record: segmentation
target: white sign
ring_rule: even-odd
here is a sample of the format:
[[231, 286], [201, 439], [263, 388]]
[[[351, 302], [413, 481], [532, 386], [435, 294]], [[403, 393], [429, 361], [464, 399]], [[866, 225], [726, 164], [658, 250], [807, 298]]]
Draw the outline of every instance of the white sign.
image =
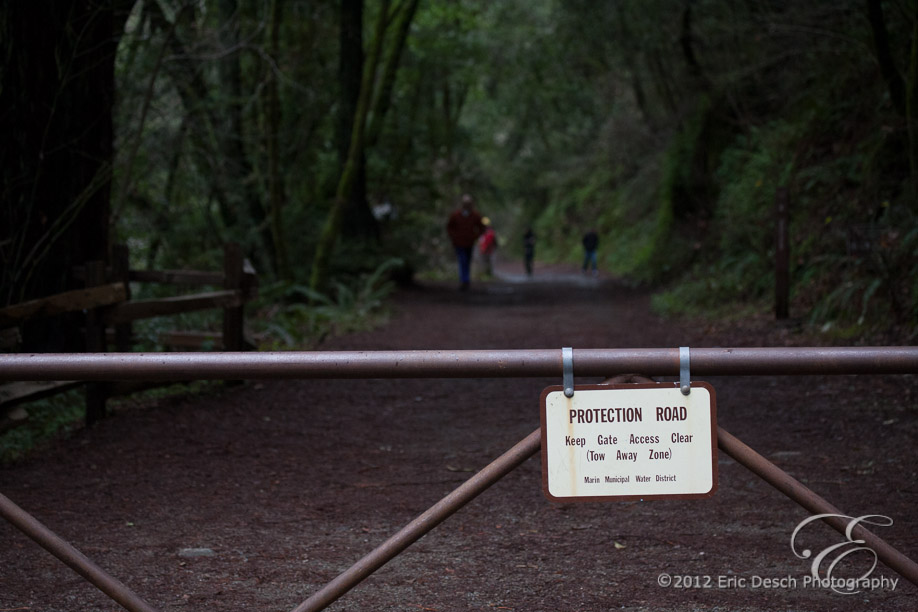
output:
[[541, 400], [543, 489], [547, 497], [555, 501], [583, 501], [707, 497], [713, 495], [717, 485], [716, 438], [716, 413], [714, 389], [706, 383], [692, 383], [690, 395], [683, 395], [677, 383], [577, 386], [572, 398], [565, 397], [562, 387], [549, 387], [543, 391]]

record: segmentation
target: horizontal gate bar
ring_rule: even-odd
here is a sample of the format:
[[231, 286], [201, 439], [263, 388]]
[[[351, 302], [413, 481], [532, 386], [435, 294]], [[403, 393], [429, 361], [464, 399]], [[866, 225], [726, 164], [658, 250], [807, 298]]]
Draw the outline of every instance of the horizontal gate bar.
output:
[[[43, 353], [0, 355], [0, 380], [149, 380], [232, 379], [374, 378], [469, 378], [560, 377], [562, 373], [562, 352], [560, 348], [524, 350], [320, 351], [314, 352], [106, 353], [57, 354]], [[693, 348], [690, 353], [692, 375], [901, 374], [918, 373], [918, 347], [839, 347]], [[577, 349], [573, 351], [576, 376], [603, 376], [609, 372], [639, 372], [645, 375], [679, 375], [680, 357], [679, 348], [640, 348], [636, 349]]]

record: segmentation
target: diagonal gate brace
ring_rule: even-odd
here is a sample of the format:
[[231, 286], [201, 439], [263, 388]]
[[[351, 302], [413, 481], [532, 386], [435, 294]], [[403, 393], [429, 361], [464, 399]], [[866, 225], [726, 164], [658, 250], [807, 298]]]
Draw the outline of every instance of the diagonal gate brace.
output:
[[50, 530], [4, 495], [0, 493], [0, 515], [108, 596], [129, 612], [158, 612], [122, 583], [106, 572], [71, 545]]
[[[315, 612], [324, 609], [441, 523], [492, 485], [539, 451], [541, 447], [541, 428], [531, 434], [406, 526], [333, 580], [297, 607], [292, 612]], [[724, 429], [718, 427], [718, 445], [721, 450], [809, 511], [815, 514], [843, 514], [840, 510], [772, 463]], [[918, 587], [918, 564], [868, 530], [859, 525], [852, 532], [853, 537], [863, 540], [886, 565]], [[844, 534], [848, 523], [840, 518], [822, 519], [833, 528]], [[640, 377], [625, 375], [606, 382], [629, 382]]]
[[476, 497], [539, 451], [541, 447], [541, 428], [539, 428], [453, 491], [347, 570], [342, 573], [296, 608], [293, 612], [304, 612], [322, 610], [353, 588], [359, 583]]

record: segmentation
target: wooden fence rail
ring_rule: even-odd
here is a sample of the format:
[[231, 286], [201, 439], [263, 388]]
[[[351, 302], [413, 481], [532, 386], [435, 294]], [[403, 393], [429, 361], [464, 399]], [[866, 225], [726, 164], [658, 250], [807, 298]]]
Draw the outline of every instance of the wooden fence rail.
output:
[[127, 290], [123, 283], [108, 283], [99, 286], [65, 292], [44, 298], [20, 303], [0, 309], [0, 327], [14, 327], [27, 320], [48, 317], [75, 311], [87, 310], [122, 302], [127, 299]]
[[[174, 331], [161, 333], [158, 342], [165, 347], [178, 347], [186, 350], [208, 348], [236, 351], [253, 348], [253, 343], [246, 340], [244, 329], [244, 305], [257, 294], [257, 275], [237, 244], [227, 244], [224, 248], [223, 271], [173, 270], [133, 270], [128, 267], [129, 253], [126, 245], [114, 245], [111, 263], [95, 261], [74, 268], [74, 277], [86, 284], [85, 288], [9, 306], [0, 310], [0, 351], [11, 351], [19, 341], [18, 327], [24, 322], [79, 311], [85, 311], [85, 345], [87, 352], [106, 352], [111, 345], [119, 352], [131, 352], [134, 341], [132, 325], [134, 321], [204, 310], [222, 309], [222, 331]], [[68, 380], [38, 384], [31, 382], [0, 385], [0, 433], [25, 422], [27, 414], [18, 404], [74, 388], [80, 384]], [[106, 398], [135, 391], [136, 387], [91, 382], [87, 387], [87, 424], [104, 417]], [[131, 283], [154, 283], [183, 286], [220, 288], [214, 290], [162, 298], [131, 300]]]

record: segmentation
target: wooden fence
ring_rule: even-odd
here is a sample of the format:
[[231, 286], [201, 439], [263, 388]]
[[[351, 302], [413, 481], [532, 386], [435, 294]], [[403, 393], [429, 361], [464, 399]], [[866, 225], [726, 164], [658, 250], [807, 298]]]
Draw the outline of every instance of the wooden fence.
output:
[[[257, 275], [237, 244], [227, 244], [224, 248], [223, 270], [219, 271], [173, 270], [131, 270], [128, 265], [129, 253], [125, 245], [114, 245], [110, 265], [97, 260], [74, 269], [74, 276], [84, 281], [86, 287], [0, 309], [0, 351], [8, 352], [16, 349], [20, 341], [19, 328], [24, 322], [76, 312], [85, 312], [85, 347], [87, 352], [105, 352], [111, 348], [118, 352], [130, 352], [134, 347], [133, 321], [213, 309], [222, 309], [222, 331], [173, 331], [161, 333], [157, 343], [164, 347], [191, 350], [209, 347], [226, 351], [240, 351], [254, 348], [254, 344], [246, 338], [244, 327], [244, 305], [257, 295]], [[22, 403], [74, 388], [85, 383], [70, 381], [12, 382], [0, 387], [0, 433], [24, 423], [29, 416]], [[89, 383], [86, 395], [86, 418], [88, 425], [104, 416], [106, 398], [136, 391], [139, 386], [126, 383]], [[156, 283], [183, 287], [208, 288], [212, 290], [163, 298], [131, 300], [131, 283]]]

